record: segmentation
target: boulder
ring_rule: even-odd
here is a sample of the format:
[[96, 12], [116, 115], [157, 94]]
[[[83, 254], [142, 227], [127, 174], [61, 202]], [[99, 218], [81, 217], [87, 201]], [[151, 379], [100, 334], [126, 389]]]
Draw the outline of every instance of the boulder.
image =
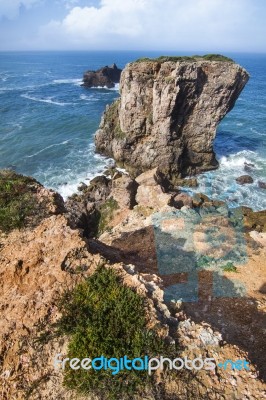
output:
[[236, 177], [236, 182], [241, 185], [248, 184], [250, 184], [254, 182], [253, 178], [249, 175], [243, 175], [241, 176], [237, 178]]
[[209, 204], [211, 203], [211, 199], [207, 196], [201, 193], [195, 193], [192, 199], [192, 203], [193, 207], [199, 207], [205, 202]]
[[136, 204], [136, 200], [135, 200], [138, 184], [137, 182], [126, 175], [122, 175], [122, 176], [112, 180], [112, 184], [111, 195], [112, 196], [114, 200], [116, 200], [120, 207], [121, 208], [127, 208], [132, 209]]
[[155, 169], [145, 172], [137, 177], [136, 181], [139, 185], [137, 190], [136, 199], [137, 204], [141, 206], [153, 208], [153, 209], [157, 210], [171, 204], [173, 196], [172, 194], [165, 193], [164, 189], [157, 183], [157, 179], [156, 175], [157, 171], [157, 167]]
[[193, 204], [191, 196], [185, 193], [178, 193], [173, 199], [173, 206], [178, 209], [180, 209], [184, 206], [190, 207], [191, 209]]
[[258, 211], [254, 211], [251, 209], [247, 207], [240, 207], [241, 211], [243, 215], [243, 225], [246, 231], [250, 231], [254, 230], [258, 232], [266, 232], [266, 210]]

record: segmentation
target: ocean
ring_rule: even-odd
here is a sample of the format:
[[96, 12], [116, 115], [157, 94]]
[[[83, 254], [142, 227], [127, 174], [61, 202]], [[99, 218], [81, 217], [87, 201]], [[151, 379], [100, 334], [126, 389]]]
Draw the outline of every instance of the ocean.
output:
[[[81, 86], [83, 73], [89, 69], [94, 70], [115, 62], [121, 69], [129, 62], [141, 57], [157, 57], [166, 52], [98, 52], [10, 52], [0, 53], [0, 107], [1, 113], [0, 136], [0, 168], [11, 168], [20, 173], [32, 176], [46, 186], [58, 191], [65, 198], [75, 192], [82, 181], [86, 183], [95, 176], [103, 171], [113, 161], [94, 152], [94, 135], [99, 125], [102, 114], [106, 106], [119, 96], [118, 84], [114, 89], [94, 88], [88, 89]], [[265, 189], [259, 188], [258, 181], [266, 181], [266, 55], [252, 54], [230, 54], [226, 54], [245, 68], [250, 74], [250, 80], [238, 99], [234, 108], [219, 125], [215, 142], [215, 149], [220, 165], [219, 169], [198, 176], [199, 186], [196, 190], [217, 199], [227, 200], [231, 207], [242, 205], [249, 206], [256, 210], [266, 209]], [[241, 186], [235, 182], [235, 178], [247, 173], [255, 179], [253, 184]], [[173, 53], [166, 53], [179, 55], [178, 51]]]

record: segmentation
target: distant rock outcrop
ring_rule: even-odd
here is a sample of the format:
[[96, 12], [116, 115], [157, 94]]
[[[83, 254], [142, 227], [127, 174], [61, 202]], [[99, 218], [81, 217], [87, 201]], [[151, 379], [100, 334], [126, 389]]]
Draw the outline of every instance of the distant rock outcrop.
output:
[[104, 87], [111, 88], [115, 86], [115, 83], [119, 83], [120, 78], [122, 70], [117, 67], [115, 63], [111, 66], [106, 66], [96, 71], [88, 71], [84, 73], [83, 80], [83, 85], [81, 86], [90, 87]]
[[242, 67], [227, 59], [217, 58], [202, 57], [190, 58], [162, 58], [155, 60], [144, 59], [127, 65], [121, 74], [120, 87], [121, 99], [108, 106], [102, 119], [100, 127], [95, 136], [96, 149], [101, 153], [112, 157], [123, 166], [134, 176], [157, 166], [172, 182], [186, 176], [217, 168], [218, 164], [213, 149], [213, 144], [218, 124], [222, 119], [233, 107], [238, 97], [248, 80], [248, 74]]

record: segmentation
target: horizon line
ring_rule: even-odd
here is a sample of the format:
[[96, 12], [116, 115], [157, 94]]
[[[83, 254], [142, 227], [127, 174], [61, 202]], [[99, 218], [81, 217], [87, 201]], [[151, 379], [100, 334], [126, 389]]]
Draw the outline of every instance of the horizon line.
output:
[[250, 51], [228, 50], [230, 51], [224, 50], [215, 50], [217, 51], [205, 50], [167, 50], [157, 49], [159, 50], [149, 49], [142, 50], [140, 49], [111, 49], [105, 50], [107, 49], [63, 49], [65, 50], [59, 49], [37, 49], [25, 50], [27, 49], [19, 50], [10, 50], [0, 49], [0, 53], [24, 53], [29, 52], [27, 53], [41, 52], [45, 53], [46, 52], [149, 52], [147, 53], [156, 52], [162, 52], [181, 53], [179, 52], [198, 54], [196, 53], [215, 54], [227, 53], [236, 54], [251, 54], [266, 55], [266, 51]]

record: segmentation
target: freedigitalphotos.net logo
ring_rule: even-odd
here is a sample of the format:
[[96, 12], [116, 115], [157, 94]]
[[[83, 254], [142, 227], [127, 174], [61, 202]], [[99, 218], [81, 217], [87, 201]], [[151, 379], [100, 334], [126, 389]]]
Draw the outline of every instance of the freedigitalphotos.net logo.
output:
[[[97, 357], [92, 359], [88, 358], [81, 359], [77, 358], [62, 358], [62, 354], [57, 354], [54, 359], [54, 368], [56, 369], [60, 368], [64, 370], [67, 366], [73, 370], [77, 370], [81, 369], [86, 370], [91, 370], [99, 371], [103, 369], [112, 371], [112, 375], [116, 375], [123, 370], [147, 371], [150, 376], [153, 371], [159, 370], [163, 371], [165, 369], [178, 371], [183, 369], [194, 370], [202, 370], [210, 371], [216, 368], [215, 358], [206, 358], [198, 357], [192, 360], [186, 358], [188, 357], [171, 359], [161, 356], [157, 358], [149, 358], [148, 356], [131, 359], [126, 356], [119, 358], [111, 357], [113, 358], [107, 358], [103, 356]], [[246, 360], [238, 360], [233, 362], [232, 360], [227, 360], [223, 363], [219, 363], [217, 366], [226, 370], [228, 366], [235, 370], [243, 370], [241, 369], [249, 370], [248, 363]]]

